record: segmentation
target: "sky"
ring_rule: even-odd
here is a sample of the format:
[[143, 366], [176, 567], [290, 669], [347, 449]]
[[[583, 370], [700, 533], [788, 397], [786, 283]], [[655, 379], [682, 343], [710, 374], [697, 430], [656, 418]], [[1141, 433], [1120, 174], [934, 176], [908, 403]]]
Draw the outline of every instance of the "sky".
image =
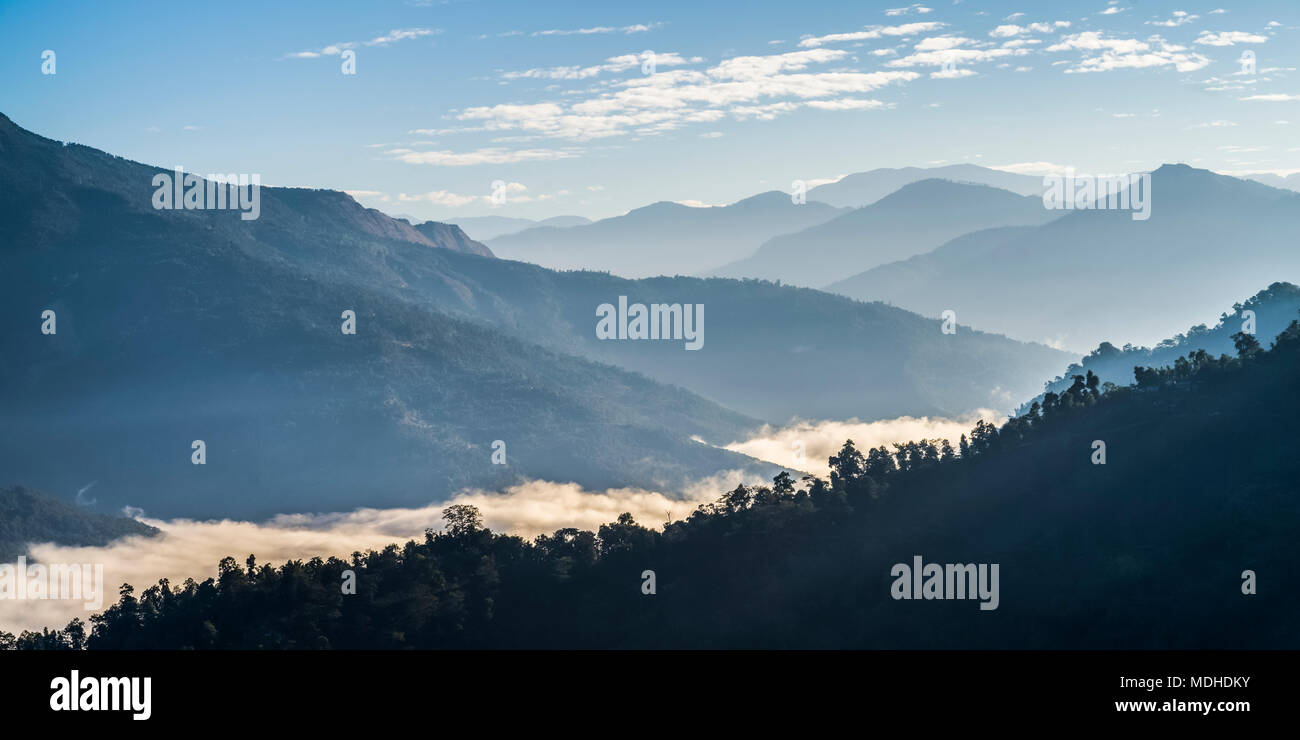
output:
[[[1300, 171], [1299, 6], [1294, 2], [976, 2], [675, 2], [640, 3], [437, 0], [185, 3], [124, 3], [0, 0], [0, 110], [21, 126], [50, 138], [81, 143], [142, 162], [197, 172], [258, 173], [266, 185], [345, 189], [363, 204], [395, 214], [448, 221], [485, 214], [539, 219], [568, 213], [602, 219], [657, 201], [719, 206], [802, 180], [810, 186], [872, 168], [971, 163], [1039, 175], [1071, 166], [1081, 173], [1144, 171], [1175, 161], [1228, 173]], [[45, 51], [54, 51], [54, 74], [43, 74]]]

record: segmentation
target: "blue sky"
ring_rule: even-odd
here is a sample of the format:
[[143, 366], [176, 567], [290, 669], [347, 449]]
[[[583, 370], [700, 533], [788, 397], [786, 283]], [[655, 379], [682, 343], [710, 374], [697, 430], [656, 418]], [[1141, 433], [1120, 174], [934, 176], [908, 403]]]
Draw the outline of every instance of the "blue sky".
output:
[[[673, 2], [644, 3], [459, 1], [124, 3], [2, 0], [0, 9], [0, 110], [28, 129], [160, 166], [184, 165], [189, 171], [261, 173], [263, 183], [347, 190], [369, 207], [443, 220], [490, 214], [536, 218], [569, 213], [602, 218], [662, 199], [718, 205], [803, 180], [811, 184], [875, 167], [924, 166], [964, 162], [1037, 173], [1069, 165], [1089, 173], [1143, 170], [1176, 160], [1224, 172], [1300, 171], [1300, 55], [1296, 51], [1300, 13], [1296, 3], [1021, 2]], [[41, 74], [42, 51], [56, 52], [56, 75]], [[356, 75], [340, 71], [345, 49], [355, 52]], [[491, 202], [492, 183], [505, 183], [505, 204]], [[1245, 51], [1255, 53], [1255, 73], [1242, 68]]]

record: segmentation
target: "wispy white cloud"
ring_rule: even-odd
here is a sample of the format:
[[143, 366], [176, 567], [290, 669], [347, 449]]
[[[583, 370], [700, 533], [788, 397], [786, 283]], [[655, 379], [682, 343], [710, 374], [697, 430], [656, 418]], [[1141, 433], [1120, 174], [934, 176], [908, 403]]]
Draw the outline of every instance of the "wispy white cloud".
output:
[[846, 177], [848, 173], [841, 173], [832, 177], [824, 178], [813, 178], [804, 180], [805, 186], [810, 189], [822, 185], [837, 182]]
[[323, 56], [335, 56], [341, 54], [343, 50], [360, 47], [385, 46], [400, 41], [425, 37], [441, 33], [441, 29], [423, 28], [409, 28], [405, 29], [395, 29], [366, 41], [353, 41], [337, 43], [315, 50], [287, 53], [281, 58], [317, 58]]
[[1171, 66], [1179, 72], [1195, 71], [1209, 65], [1209, 59], [1202, 55], [1190, 52], [1183, 46], [1169, 43], [1159, 36], [1152, 36], [1145, 41], [1131, 38], [1114, 38], [1097, 31], [1088, 31], [1065, 36], [1057, 43], [1045, 48], [1049, 52], [1076, 50], [1085, 52], [1083, 59], [1066, 70], [1068, 74]]
[[351, 197], [358, 200], [376, 200], [382, 202], [386, 202], [390, 201], [390, 197], [382, 191], [370, 190], [344, 190], [344, 192]]
[[1007, 38], [1030, 33], [1047, 33], [1072, 26], [1070, 21], [1056, 21], [1052, 23], [1031, 23], [1026, 25], [1006, 24], [995, 27], [988, 35], [995, 38]]
[[873, 99], [841, 98], [829, 100], [814, 100], [806, 102], [806, 106], [816, 109], [825, 110], [857, 110], [878, 109], [888, 107], [888, 104]]
[[966, 67], [953, 67], [929, 73], [929, 77], [933, 79], [959, 79], [974, 76], [977, 74], [974, 70]]
[[470, 166], [484, 164], [508, 164], [535, 161], [549, 161], [574, 157], [577, 153], [567, 150], [545, 149], [535, 149], [513, 150], [495, 147], [466, 152], [436, 151], [417, 151], [409, 149], [391, 149], [384, 153], [399, 161], [412, 164], [426, 164], [438, 166]]
[[573, 29], [552, 29], [533, 32], [529, 35], [536, 37], [580, 35], [611, 34], [619, 34], [630, 35], [648, 32], [662, 26], [662, 23], [657, 22], [645, 24], [638, 24], [623, 26], [601, 26]]
[[920, 4], [914, 4], [908, 7], [885, 9], [885, 15], [891, 17], [908, 15], [912, 13], [921, 14], [927, 14], [932, 12], [932, 8], [926, 7]]
[[654, 67], [670, 67], [701, 63], [705, 60], [701, 57], [684, 58], [676, 53], [655, 53], [652, 57], [647, 55], [628, 54], [608, 58], [601, 64], [586, 66], [577, 65], [536, 68], [518, 71], [507, 72], [502, 75], [504, 79], [540, 79], [573, 80], [585, 79], [597, 76], [603, 73], [616, 73], [641, 68], [652, 61]]
[[850, 32], [808, 37], [804, 38], [799, 42], [799, 46], [805, 48], [819, 47], [828, 44], [877, 39], [888, 36], [908, 36], [938, 30], [946, 25], [940, 22], [916, 22], [894, 26], [873, 26], [863, 30]]
[[457, 193], [445, 190], [438, 190], [419, 194], [409, 195], [405, 193], [399, 193], [397, 200], [403, 203], [427, 203], [447, 208], [456, 209], [471, 205], [486, 205], [493, 206], [502, 205], [507, 202], [513, 204], [552, 201], [560, 194], [568, 194], [568, 190], [554, 194], [546, 193], [533, 195], [525, 194], [528, 188], [519, 182], [502, 182], [499, 193], [505, 196], [505, 200], [499, 202], [490, 194], [473, 195]]
[[1021, 174], [1039, 176], [1064, 174], [1072, 170], [1072, 166], [1043, 161], [1030, 161], [1001, 165], [988, 165], [992, 169]]
[[811, 71], [814, 66], [849, 60], [848, 51], [813, 48], [776, 54], [732, 57], [704, 70], [671, 69], [612, 82], [603, 89], [572, 102], [511, 103], [467, 108], [456, 115], [456, 119], [495, 132], [513, 131], [553, 138], [586, 141], [630, 134], [655, 135], [694, 123], [712, 123], [728, 116], [740, 119], [768, 119], [816, 103], [823, 109], [854, 110], [889, 107], [884, 102], [865, 99], [860, 95], [917, 78], [917, 73], [904, 71]]
[[1239, 31], [1216, 32], [1202, 31], [1195, 41], [1196, 44], [1220, 47], [1225, 46], [1232, 46], [1239, 43], [1244, 44], [1259, 44], [1268, 42], [1268, 36]]
[[968, 69], [964, 72], [952, 69], [958, 65], [970, 65], [1010, 57], [1026, 55], [1029, 51], [1018, 46], [998, 46], [961, 36], [947, 35], [925, 38], [913, 46], [914, 53], [887, 62], [885, 66], [893, 68], [906, 68], [925, 66], [948, 68], [939, 74], [932, 74], [931, 77], [952, 77], [969, 76], [974, 73]]
[[1179, 10], [1173, 11], [1172, 16], [1168, 19], [1160, 21], [1147, 21], [1146, 24], [1163, 27], [1177, 27], [1196, 21], [1200, 16]]

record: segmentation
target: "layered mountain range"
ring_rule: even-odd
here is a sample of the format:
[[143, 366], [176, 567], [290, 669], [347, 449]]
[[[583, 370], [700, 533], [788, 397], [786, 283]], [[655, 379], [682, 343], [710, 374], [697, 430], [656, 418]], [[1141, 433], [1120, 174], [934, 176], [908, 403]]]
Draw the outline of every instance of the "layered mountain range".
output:
[[1040, 225], [1002, 226], [957, 237], [929, 252], [870, 269], [826, 286], [827, 290], [862, 300], [879, 300], [927, 314], [953, 309], [960, 321], [1023, 339], [1045, 341], [1082, 352], [1103, 342], [1153, 344], [1200, 319], [1212, 319], [1222, 307], [1277, 281], [1300, 280], [1300, 253], [1294, 247], [1294, 235], [1300, 227], [1300, 194], [1173, 163], [1150, 173], [1150, 218], [1134, 220], [1131, 210], [1087, 209], [1052, 211], [1063, 215]]
[[[882, 418], [907, 413], [962, 413], [1030, 395], [1070, 358], [1055, 350], [969, 330], [943, 334], [938, 321], [887, 306], [763, 282], [689, 278], [630, 280], [596, 272], [561, 272], [499, 258], [451, 224], [409, 223], [360, 206], [341, 192], [261, 187], [258, 219], [246, 221], [238, 210], [154, 209], [154, 176], [170, 173], [82, 146], [41, 138], [0, 117], [0, 311], [6, 316], [0, 396], [8, 422], [0, 433], [0, 466], [9, 479], [65, 495], [96, 479], [100, 508], [140, 507], [157, 516], [261, 516], [279, 512], [427, 503], [467, 487], [498, 488], [525, 479], [572, 480], [593, 488], [634, 486], [674, 492], [706, 475], [736, 469], [769, 476], [777, 467], [716, 447], [751, 435], [760, 423], [797, 417]], [[597, 307], [624, 296], [633, 302], [705, 306], [701, 351], [686, 351], [680, 341], [601, 341], [595, 331]], [[505, 465], [492, 462], [497, 441], [504, 443]], [[195, 465], [195, 442], [203, 442], [204, 464]]]

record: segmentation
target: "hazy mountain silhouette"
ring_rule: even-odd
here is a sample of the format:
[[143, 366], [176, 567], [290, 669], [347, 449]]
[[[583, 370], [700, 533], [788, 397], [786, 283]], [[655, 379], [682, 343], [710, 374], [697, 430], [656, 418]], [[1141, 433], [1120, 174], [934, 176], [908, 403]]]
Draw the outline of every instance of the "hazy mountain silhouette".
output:
[[1295, 280], [1300, 274], [1300, 253], [1293, 238], [1300, 226], [1300, 195], [1182, 165], [1164, 165], [1152, 174], [1150, 218], [1135, 221], [1128, 210], [1076, 210], [1033, 229], [1004, 229], [960, 237], [927, 254], [876, 268], [828, 286], [828, 290], [864, 300], [881, 300], [927, 314], [953, 309], [960, 321], [1023, 339], [1059, 342], [1081, 352], [1104, 341], [1115, 343], [1153, 343], [1178, 331], [1199, 317], [1213, 318], [1213, 311], [1278, 280]]
[[[961, 413], [988, 406], [1007, 408], [1032, 395], [1069, 360], [1063, 352], [964, 329], [946, 336], [935, 321], [899, 309], [771, 283], [695, 278], [622, 279], [604, 273], [562, 272], [440, 247], [414, 228], [331, 192], [263, 187], [260, 219], [242, 222], [235, 211], [156, 211], [151, 206], [153, 168], [26, 133], [5, 119], [0, 130], [0, 272], [3, 315], [30, 317], [29, 329], [6, 334], [3, 355], [19, 372], [0, 379], [0, 393], [14, 422], [0, 429], [0, 463], [12, 480], [63, 492], [96, 478], [104, 505], [134, 504], [154, 513], [221, 515], [422, 503], [465, 485], [501, 486], [522, 476], [572, 479], [592, 487], [627, 485], [668, 488], [721, 469], [753, 467], [751, 459], [689, 441], [696, 435], [716, 445], [745, 438], [757, 421]], [[705, 304], [704, 349], [686, 352], [681, 341], [597, 341], [595, 308], [622, 295], [631, 302]], [[57, 311], [58, 334], [41, 335], [39, 317], [45, 308]], [[208, 444], [208, 465], [192, 466], [190, 443], [199, 438]], [[509, 466], [490, 465], [492, 441], [507, 442]], [[339, 332], [343, 310], [356, 311], [357, 335]], [[645, 373], [651, 380], [591, 360]], [[729, 411], [682, 388], [738, 410]], [[62, 450], [77, 450], [70, 466]]]
[[[795, 417], [880, 419], [909, 414], [956, 415], [982, 408], [1009, 409], [1041, 388], [1042, 380], [1055, 374], [1070, 356], [1044, 346], [1024, 343], [962, 327], [953, 335], [942, 334], [940, 322], [879, 303], [861, 303], [813, 290], [764, 282], [687, 278], [654, 278], [632, 281], [597, 273], [556, 273], [532, 269], [496, 283], [494, 290], [507, 290], [514, 330], [529, 336], [554, 335], [553, 344], [693, 390], [728, 407], [775, 423]], [[697, 303], [705, 305], [705, 345], [700, 351], [685, 351], [680, 341], [597, 341], [594, 336], [594, 305], [616, 301], [621, 294], [638, 303]], [[489, 268], [500, 274], [499, 266], [519, 264], [500, 261]]]
[[580, 216], [571, 215], [557, 216], [539, 220], [525, 218], [490, 215], [486, 216], [457, 218], [451, 219], [477, 241], [487, 241], [504, 235], [516, 233], [534, 227], [551, 227], [564, 228], [592, 223], [590, 219]]
[[835, 182], [818, 186], [808, 191], [807, 198], [839, 207], [859, 208], [871, 204], [909, 184], [928, 179], [943, 179], [958, 182], [988, 185], [1022, 195], [1040, 195], [1043, 190], [1042, 178], [1006, 172], [968, 164], [958, 164], [927, 168], [910, 167], [900, 168], [884, 168], [848, 175]]
[[[979, 408], [1009, 408], [1034, 394], [1072, 358], [1067, 353], [961, 327], [954, 336], [941, 333], [940, 321], [879, 303], [865, 303], [822, 292], [761, 281], [665, 277], [631, 280], [599, 272], [560, 272], [517, 261], [484, 259], [443, 250], [405, 248], [388, 251], [379, 265], [356, 265], [345, 278], [391, 296], [475, 322], [486, 322], [525, 341], [623, 367], [690, 390], [747, 415], [781, 423], [793, 417], [881, 419], [907, 414], [963, 414]], [[620, 295], [630, 303], [704, 304], [704, 349], [687, 352], [682, 341], [599, 341], [595, 333], [597, 305], [617, 303]]]
[[20, 555], [26, 555], [28, 544], [47, 543], [70, 546], [101, 546], [121, 537], [132, 535], [153, 536], [159, 530], [124, 516], [107, 516], [77, 507], [49, 495], [20, 486], [0, 487], [0, 563], [11, 562]]
[[[279, 512], [428, 503], [466, 485], [499, 487], [524, 477], [575, 480], [591, 486], [675, 487], [725, 468], [772, 470], [773, 466], [690, 440], [694, 435], [719, 444], [745, 435], [757, 422], [693, 395], [618, 369], [554, 352], [487, 326], [439, 313], [408, 281], [437, 283], [452, 296], [474, 298], [470, 289], [420, 259], [434, 254], [489, 266], [498, 260], [434, 246], [429, 237], [335, 192], [261, 188], [261, 218], [242, 222], [237, 211], [155, 211], [151, 205], [153, 168], [33, 135], [0, 118], [0, 313], [15, 320], [0, 340], [0, 358], [11, 371], [0, 376], [0, 467], [6, 478], [51, 491], [71, 491], [94, 479], [100, 507], [140, 506], [152, 515], [253, 517]], [[492, 465], [493, 440], [506, 442], [507, 465]], [[206, 444], [206, 465], [192, 465], [192, 441]], [[356, 335], [341, 333], [344, 310], [356, 312]], [[55, 311], [57, 333], [42, 334], [42, 312]]]
[[1242, 174], [1240, 178], [1255, 181], [1272, 187], [1294, 191], [1300, 191], [1300, 173], [1293, 173], [1285, 176], [1268, 173]]
[[1040, 197], [1023, 196], [993, 187], [930, 179], [911, 183], [875, 203], [796, 233], [776, 237], [764, 243], [753, 255], [713, 271], [712, 275], [777, 280], [817, 288], [866, 269], [929, 251], [958, 235], [992, 227], [1041, 224], [1061, 214], [1044, 209]]
[[1080, 362], [1071, 364], [1064, 373], [1045, 385], [1045, 392], [1063, 393], [1073, 382], [1073, 377], [1091, 372], [1100, 378], [1100, 382], [1126, 386], [1135, 382], [1134, 367], [1173, 367], [1179, 359], [1198, 351], [1204, 351], [1213, 356], [1237, 354], [1233, 335], [1247, 330], [1248, 311], [1253, 312], [1254, 332], [1264, 349], [1271, 347], [1274, 338], [1296, 318], [1300, 309], [1300, 287], [1290, 283], [1275, 283], [1244, 301], [1234, 304], [1229, 312], [1224, 312], [1213, 327], [1202, 324], [1192, 327], [1185, 332], [1164, 340], [1152, 347], [1117, 346], [1105, 341]]
[[622, 215], [571, 228], [538, 227], [490, 240], [493, 251], [503, 258], [521, 260], [556, 269], [582, 269], [604, 271], [627, 277], [697, 274], [747, 255], [772, 236], [797, 231], [835, 217], [841, 211], [813, 200], [796, 206], [788, 193], [770, 191], [721, 207], [693, 207], [666, 201], [651, 204]]
[[[144, 182], [128, 199], [108, 197], [98, 188], [84, 194], [99, 205], [105, 234], [129, 233], [178, 251], [158, 264], [179, 270], [181, 256], [206, 257], [207, 249], [174, 247], [165, 240], [169, 231], [189, 225], [239, 248], [227, 256], [211, 255], [229, 281], [231, 271], [255, 271], [262, 263], [293, 276], [282, 278], [291, 286], [307, 278], [338, 285], [337, 304], [355, 304], [348, 291], [394, 300], [419, 312], [434, 311], [508, 333], [520, 341], [621, 366], [694, 391], [748, 415], [779, 423], [797, 417], [878, 419], [907, 414], [959, 414], [986, 407], [1006, 408], [1034, 394], [1070, 360], [1065, 353], [963, 328], [954, 335], [943, 335], [938, 321], [880, 304], [867, 304], [816, 291], [753, 281], [687, 278], [625, 279], [595, 272], [557, 272], [529, 264], [425, 246], [429, 239], [405, 223], [359, 207], [344, 195], [318, 191], [263, 189], [262, 218], [242, 223], [231, 213], [151, 210], [150, 170], [84, 147], [60, 145], [10, 127], [12, 160], [49, 175], [12, 171], [12, 183], [51, 177], [76, 163], [78, 176], [118, 189]], [[624, 295], [633, 303], [706, 304], [704, 350], [685, 351], [680, 341], [597, 341], [595, 307]], [[10, 189], [15, 216], [5, 226], [32, 232], [14, 244], [49, 238], [24, 225], [72, 187], [51, 182], [49, 190]], [[332, 232], [314, 227], [313, 203], [325, 210], [318, 218], [337, 220], [336, 200], [361, 216], [357, 229], [340, 222]], [[51, 223], [64, 231], [80, 219], [78, 206], [51, 213]], [[337, 333], [340, 305], [309, 321]], [[52, 261], [32, 271], [76, 272], [51, 254], [36, 251]], [[156, 297], [122, 299], [129, 305], [149, 300], [161, 307], [179, 287]], [[716, 432], [739, 433], [743, 420], [712, 429]], [[87, 254], [109, 263], [111, 255], [91, 250]], [[259, 296], [245, 309], [252, 310], [267, 300]], [[288, 210], [282, 202], [290, 198], [298, 210]], [[702, 435], [715, 443], [720, 434]]]

